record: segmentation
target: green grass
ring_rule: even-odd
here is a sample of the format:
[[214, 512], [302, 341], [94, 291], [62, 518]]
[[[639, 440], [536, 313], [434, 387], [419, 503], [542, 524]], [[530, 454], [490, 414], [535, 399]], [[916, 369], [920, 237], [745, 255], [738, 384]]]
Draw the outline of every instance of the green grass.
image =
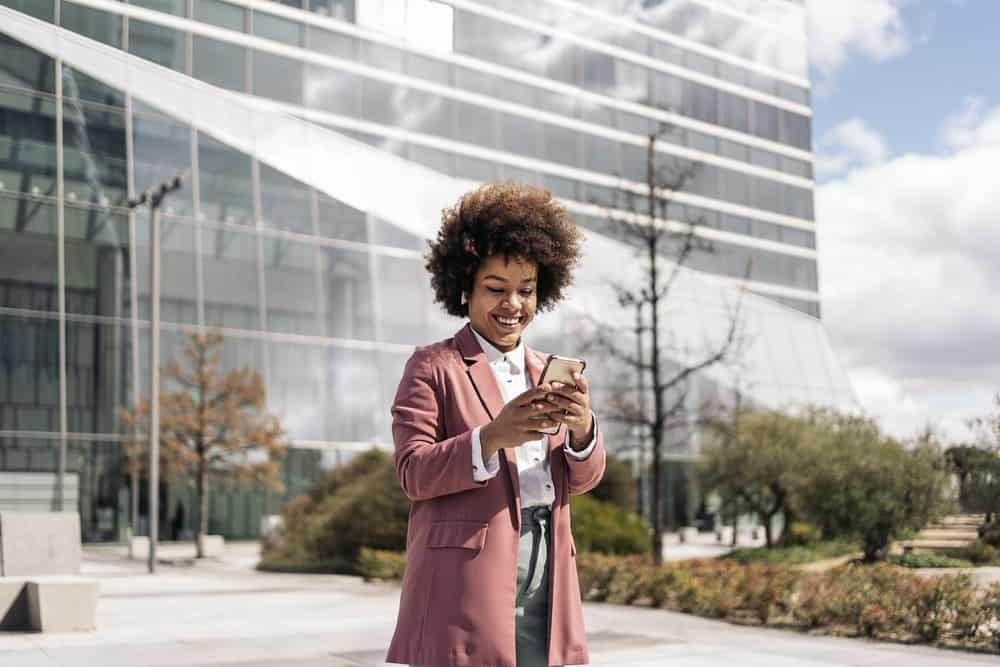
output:
[[741, 563], [758, 563], [774, 565], [781, 564], [795, 565], [809, 563], [838, 557], [860, 551], [860, 546], [853, 541], [832, 540], [818, 543], [810, 546], [776, 547], [769, 549], [764, 547], [744, 549], [738, 549], [721, 557], [726, 559], [735, 560]]
[[887, 558], [888, 562], [907, 568], [962, 568], [975, 567], [970, 561], [939, 554], [932, 553], [928, 554], [905, 553], [901, 555], [891, 555]]

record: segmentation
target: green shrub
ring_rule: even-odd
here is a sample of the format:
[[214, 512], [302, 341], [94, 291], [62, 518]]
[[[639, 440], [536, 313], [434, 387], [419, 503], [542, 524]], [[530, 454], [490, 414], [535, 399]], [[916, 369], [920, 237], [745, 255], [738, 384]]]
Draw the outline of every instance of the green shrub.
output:
[[723, 556], [724, 559], [731, 560], [746, 564], [755, 563], [777, 565], [781, 564], [785, 565], [804, 564], [851, 554], [858, 551], [860, 547], [857, 543], [845, 540], [831, 540], [814, 544], [810, 546], [795, 546], [768, 548], [749, 548], [735, 550]]
[[620, 555], [635, 554], [647, 554], [651, 552], [651, 537], [648, 527], [638, 514], [623, 510], [614, 504], [597, 500], [586, 495], [571, 497], [572, 532], [578, 551]]
[[371, 549], [367, 547], [361, 547], [357, 562], [357, 570], [367, 582], [374, 579], [383, 580], [401, 580], [405, 570], [406, 558], [405, 554], [393, 551]]
[[967, 560], [957, 558], [947, 555], [933, 553], [925, 554], [923, 553], [919, 554], [910, 552], [899, 555], [890, 555], [887, 560], [891, 563], [906, 568], [958, 568], [969, 567], [973, 564]]
[[793, 546], [811, 546], [819, 543], [822, 539], [822, 533], [819, 528], [807, 522], [796, 521], [790, 524], [783, 533], [780, 541], [782, 546], [792, 547]]
[[624, 511], [630, 512], [636, 510], [636, 484], [632, 474], [632, 464], [617, 458], [611, 454], [607, 454], [606, 467], [601, 482], [587, 494], [596, 500], [613, 503]]
[[262, 546], [261, 569], [324, 570], [342, 572], [358, 572], [358, 559], [362, 547], [400, 552], [405, 549], [409, 502], [398, 483], [391, 455], [381, 450], [372, 449], [357, 456], [347, 464], [327, 472], [308, 493], [289, 502], [283, 510], [283, 527]]
[[982, 542], [997, 549], [1000, 549], [1000, 520], [994, 520], [983, 528], [981, 538], [980, 538]]
[[977, 565], [983, 565], [995, 563], [1000, 559], [1000, 551], [994, 546], [981, 539], [960, 549], [954, 550], [951, 554], [953, 557], [967, 560]]

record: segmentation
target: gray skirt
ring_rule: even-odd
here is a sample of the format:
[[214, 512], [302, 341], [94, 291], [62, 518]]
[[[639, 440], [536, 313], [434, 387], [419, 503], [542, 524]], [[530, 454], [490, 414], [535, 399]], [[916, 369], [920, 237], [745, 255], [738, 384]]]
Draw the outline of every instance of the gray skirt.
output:
[[517, 568], [517, 592], [515, 604], [516, 667], [547, 667], [548, 655], [548, 631], [549, 609], [548, 597], [550, 570], [549, 563], [549, 553], [551, 510], [546, 505], [522, 509]]

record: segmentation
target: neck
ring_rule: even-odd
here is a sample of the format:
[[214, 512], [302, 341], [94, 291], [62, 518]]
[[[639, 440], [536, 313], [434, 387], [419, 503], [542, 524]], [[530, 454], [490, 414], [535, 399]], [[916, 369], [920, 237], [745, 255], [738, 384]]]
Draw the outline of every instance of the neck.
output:
[[470, 322], [470, 326], [477, 334], [483, 338], [499, 351], [504, 353], [509, 352], [517, 348], [521, 341], [520, 337], [515, 345], [505, 346], [494, 341], [480, 331]]

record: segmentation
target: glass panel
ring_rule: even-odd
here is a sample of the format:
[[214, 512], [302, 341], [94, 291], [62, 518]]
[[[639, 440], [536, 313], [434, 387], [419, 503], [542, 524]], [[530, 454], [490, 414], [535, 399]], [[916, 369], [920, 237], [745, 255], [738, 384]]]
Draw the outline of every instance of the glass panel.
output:
[[177, 16], [186, 16], [186, 0], [128, 0], [130, 4]]
[[363, 242], [367, 241], [367, 233], [366, 222], [364, 213], [326, 195], [322, 193], [317, 193], [319, 208], [319, 232], [321, 236], [345, 240]]
[[[165, 322], [192, 324], [197, 322], [196, 281], [197, 276], [195, 246], [196, 227], [189, 222], [181, 222], [175, 217], [164, 215], [161, 219], [160, 301], [161, 319]], [[138, 302], [138, 316], [143, 319], [150, 318], [150, 275], [149, 212], [146, 208], [136, 211], [136, 253]]]
[[193, 59], [192, 72], [194, 77], [211, 84], [233, 90], [244, 91], [246, 84], [246, 58], [247, 52], [244, 47], [218, 41], [195, 35], [193, 39]]
[[356, 75], [320, 66], [308, 65], [305, 72], [304, 101], [307, 106], [318, 109], [355, 118], [361, 117], [361, 94], [363, 78]]
[[260, 328], [256, 233], [212, 225], [206, 225], [203, 230], [203, 261], [205, 304], [205, 321], [207, 325], [255, 330]]
[[232, 30], [243, 31], [245, 26], [245, 10], [221, 0], [200, 0], [194, 3], [194, 16], [196, 20]]
[[321, 304], [325, 335], [340, 338], [370, 340], [374, 338], [374, 329], [371, 286], [371, 278], [368, 253], [338, 248], [322, 247], [320, 251], [321, 267]]
[[135, 19], [131, 19], [128, 26], [129, 34], [129, 52], [140, 57], [180, 72], [186, 71], [186, 42], [184, 34], [167, 27], [141, 21]]
[[165, 181], [181, 174], [183, 181], [181, 188], [167, 195], [162, 204], [164, 215], [192, 216], [193, 200], [190, 169], [191, 161], [191, 131], [189, 127], [164, 116], [154, 115], [137, 103], [133, 118], [134, 185], [136, 193], [152, 188], [156, 188]]
[[63, 71], [63, 83], [64, 99], [66, 103], [75, 103], [81, 101], [89, 101], [103, 105], [124, 108], [125, 104], [125, 98], [122, 92], [69, 67], [65, 67]]
[[61, 26], [107, 45], [117, 48], [121, 48], [122, 42], [122, 20], [120, 16], [66, 2], [61, 4], [60, 17]]
[[200, 211], [205, 220], [252, 225], [254, 224], [251, 167], [250, 156], [219, 142], [204, 134], [198, 134], [198, 146]]
[[116, 412], [118, 407], [128, 403], [131, 383], [129, 375], [131, 347], [128, 326], [123, 324], [103, 324], [66, 321], [67, 399], [68, 431], [82, 433], [116, 433], [120, 431]]
[[429, 277], [423, 265], [423, 261], [384, 256], [376, 256], [377, 291], [382, 339], [388, 342], [407, 344], [425, 344], [430, 338], [430, 314], [432, 309]]
[[301, 105], [303, 101], [303, 62], [259, 51], [252, 51], [253, 90], [255, 94], [291, 104]]
[[18, 11], [46, 21], [54, 22], [54, 0], [0, 0], [0, 5], [6, 6]]
[[542, 149], [542, 125], [537, 121], [510, 114], [502, 113], [500, 117], [501, 127], [501, 149], [519, 155], [535, 157], [540, 156]]
[[0, 85], [7, 87], [27, 88], [51, 93], [55, 93], [54, 74], [54, 60], [43, 54], [19, 42], [15, 41], [4, 35], [0, 35]]
[[497, 112], [456, 101], [454, 103], [455, 113], [455, 120], [454, 137], [459, 140], [490, 148], [497, 146]]
[[324, 422], [330, 407], [339, 404], [348, 394], [323, 395], [326, 388], [324, 380], [326, 349], [322, 347], [284, 342], [266, 343], [269, 357], [269, 376], [267, 384], [267, 409], [278, 416], [289, 437], [297, 439], [324, 440]]
[[309, 198], [309, 189], [302, 183], [264, 164], [260, 164], [261, 210], [263, 225], [312, 235], [312, 228]]
[[779, 115], [777, 109], [768, 105], [758, 102], [752, 102], [753, 112], [753, 133], [757, 136], [775, 141], [779, 141]]
[[59, 401], [58, 320], [15, 316], [0, 315], [0, 430], [25, 430], [55, 432], [59, 430]]
[[[334, 441], [373, 441], [377, 439], [376, 422], [382, 414], [388, 414], [388, 401], [381, 393], [379, 384], [379, 368], [375, 352], [336, 348], [328, 348], [326, 355], [326, 363], [322, 368], [326, 400], [322, 419], [324, 439]], [[391, 438], [381, 441], [391, 442]]]
[[65, 210], [66, 226], [66, 312], [121, 317], [130, 316], [129, 241], [127, 214], [124, 209], [110, 209], [93, 205], [73, 204], [67, 201]]
[[57, 261], [55, 187], [56, 176], [55, 135], [55, 105], [47, 98], [8, 91], [0, 93], [0, 217], [0, 305], [15, 308], [50, 311], [57, 311]]
[[578, 149], [578, 136], [575, 131], [553, 125], [545, 125], [543, 129], [544, 139], [544, 158], [550, 161], [575, 166], [579, 164]]
[[253, 13], [253, 31], [255, 35], [263, 38], [280, 42], [294, 46], [300, 46], [302, 42], [302, 25], [290, 20], [264, 12], [258, 11]]
[[281, 238], [263, 238], [263, 262], [266, 297], [268, 330], [277, 332], [318, 335], [320, 330], [317, 308], [316, 248], [308, 244]]

